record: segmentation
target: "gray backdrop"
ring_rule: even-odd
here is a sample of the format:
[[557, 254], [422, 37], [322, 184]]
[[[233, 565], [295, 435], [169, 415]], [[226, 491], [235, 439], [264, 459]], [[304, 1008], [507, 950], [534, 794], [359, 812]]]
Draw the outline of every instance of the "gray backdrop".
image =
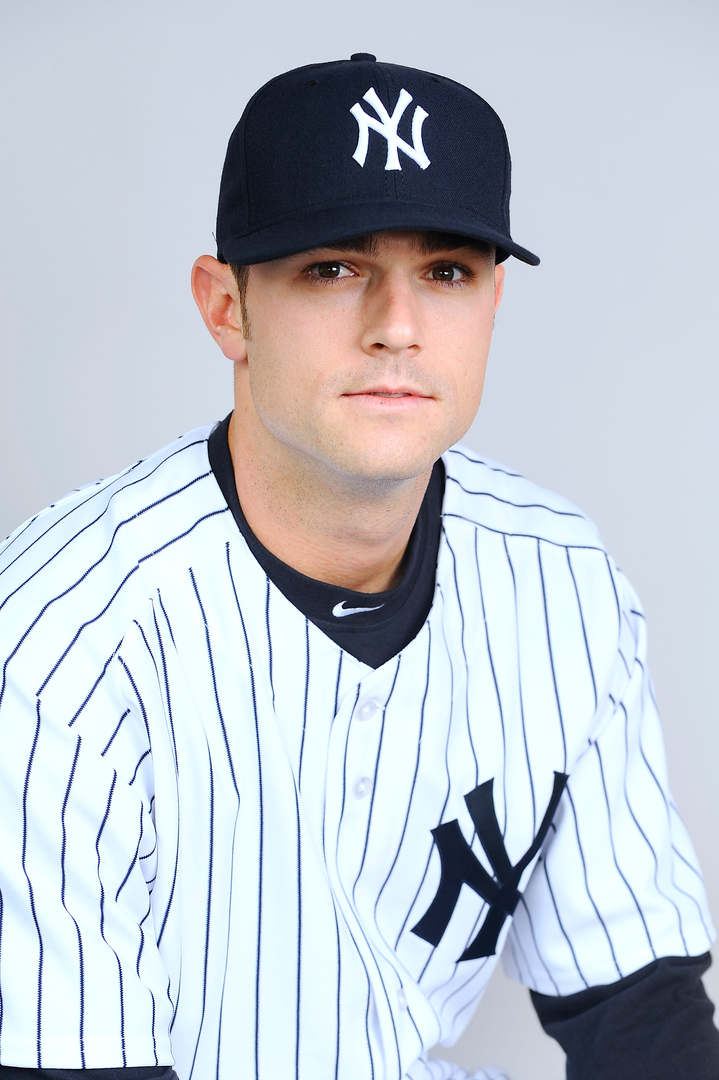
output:
[[[267, 78], [288, 67], [362, 52], [452, 75], [486, 96], [506, 122], [515, 163], [513, 229], [518, 240], [543, 256], [538, 270], [510, 261], [483, 406], [467, 442], [572, 498], [598, 521], [610, 548], [641, 593], [648, 614], [654, 677], [665, 724], [673, 788], [703, 862], [715, 915], [719, 910], [719, 859], [716, 842], [719, 740], [714, 684], [719, 599], [714, 554], [716, 532], [717, 402], [717, 40], [718, 6], [705, 0], [452, 0], [363, 0], [362, 4], [219, 0], [0, 0], [0, 215], [2, 242], [0, 261], [0, 533], [68, 489], [119, 469], [190, 427], [224, 416], [231, 404], [230, 367], [206, 333], [189, 295], [188, 274], [195, 255], [211, 251], [215, 201], [226, 140], [248, 96]], [[465, 1065], [502, 1062], [517, 1080], [558, 1080], [563, 1056], [539, 1029], [524, 991], [498, 974], [454, 1057]], [[719, 997], [719, 977], [707, 983]]]

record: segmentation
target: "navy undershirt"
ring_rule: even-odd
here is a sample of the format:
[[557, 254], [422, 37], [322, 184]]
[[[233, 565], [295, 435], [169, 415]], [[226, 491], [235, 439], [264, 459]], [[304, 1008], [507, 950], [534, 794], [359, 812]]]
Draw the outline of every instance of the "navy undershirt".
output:
[[[395, 588], [381, 592], [365, 593], [322, 582], [306, 576], [280, 560], [261, 543], [249, 527], [239, 501], [228, 440], [229, 414], [210, 434], [208, 451], [211, 468], [236, 522], [252, 553], [269, 578], [291, 603], [343, 649], [375, 669], [397, 654], [415, 638], [426, 621], [434, 597], [436, 568], [441, 530], [441, 513], [444, 494], [445, 474], [442, 461], [436, 462], [404, 556], [402, 579]], [[371, 609], [348, 614], [333, 615], [334, 610]]]
[[[532, 1001], [544, 1030], [558, 1041], [567, 1054], [566, 1080], [719, 1080], [719, 1034], [712, 1021], [714, 1009], [700, 979], [712, 961], [708, 953], [700, 957], [664, 957], [621, 980], [564, 997], [551, 997], [531, 992]], [[432, 600], [441, 526], [441, 510], [445, 477], [442, 464], [436, 464], [406, 552], [403, 577], [397, 588], [380, 593], [353, 592], [306, 577], [272, 555], [253, 534], [240, 507], [227, 437], [229, 416], [209, 435], [210, 465], [228, 505], [250, 549], [271, 580], [295, 606], [344, 649], [375, 668], [405, 647], [425, 622]], [[142, 1068], [69, 1070], [16, 1068], [0, 1065], [0, 1080], [178, 1080], [171, 1066], [154, 1066]], [[378, 611], [333, 618], [332, 607], [343, 602], [345, 607], [381, 607]]]

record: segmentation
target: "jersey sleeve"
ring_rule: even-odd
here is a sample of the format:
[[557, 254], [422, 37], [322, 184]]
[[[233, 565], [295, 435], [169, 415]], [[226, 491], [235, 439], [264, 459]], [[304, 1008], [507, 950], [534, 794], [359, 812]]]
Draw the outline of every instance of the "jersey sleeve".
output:
[[707, 951], [715, 937], [697, 858], [669, 790], [663, 740], [647, 664], [646, 625], [639, 601], [623, 574], [614, 570], [619, 632], [615, 657], [597, 690], [598, 706], [583, 750], [569, 768], [569, 779], [544, 847], [517, 910], [502, 957], [509, 976], [543, 995], [560, 996], [579, 993], [590, 987], [615, 982], [665, 956], [699, 956]]
[[31, 681], [33, 670], [19, 663], [5, 662], [0, 715], [0, 1064], [16, 1068], [85, 1069], [169, 1065], [172, 1061], [168, 1034], [172, 1013], [166, 974], [155, 941], [151, 904], [156, 848], [149, 736], [139, 708], [128, 708], [113, 676], [117, 658], [93, 668], [90, 655], [78, 655], [75, 669], [68, 672], [68, 679], [79, 680], [83, 666], [93, 692], [80, 716], [62, 703], [71, 700], [70, 683], [50, 700]]

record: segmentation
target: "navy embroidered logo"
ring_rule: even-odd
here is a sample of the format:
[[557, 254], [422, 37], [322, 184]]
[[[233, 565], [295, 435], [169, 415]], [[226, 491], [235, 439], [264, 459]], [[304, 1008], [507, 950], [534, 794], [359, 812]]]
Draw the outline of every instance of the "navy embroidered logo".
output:
[[463, 836], [457, 818], [432, 830], [441, 861], [441, 876], [436, 896], [422, 919], [412, 928], [412, 932], [434, 946], [438, 945], [452, 917], [462, 885], [466, 884], [488, 903], [489, 911], [478, 933], [458, 959], [462, 961], [495, 955], [499, 935], [507, 918], [512, 915], [521, 897], [517, 887], [522, 874], [538, 852], [547, 834], [568, 778], [565, 774], [555, 772], [552, 796], [533, 843], [515, 866], [511, 864], [498, 823], [493, 800], [493, 778], [487, 781], [466, 795], [465, 800], [479, 839], [494, 872], [494, 878], [486, 871]]
[[363, 168], [368, 152], [370, 128], [384, 137], [387, 143], [387, 154], [385, 170], [401, 170], [399, 150], [416, 162], [424, 170], [430, 165], [430, 161], [424, 149], [422, 139], [422, 125], [429, 114], [419, 106], [415, 107], [412, 122], [412, 145], [398, 136], [398, 125], [407, 107], [413, 99], [406, 89], [401, 90], [397, 103], [391, 116], [372, 87], [363, 95], [363, 99], [376, 111], [378, 119], [366, 113], [359, 101], [349, 110], [357, 121], [359, 128], [357, 145], [353, 157]]

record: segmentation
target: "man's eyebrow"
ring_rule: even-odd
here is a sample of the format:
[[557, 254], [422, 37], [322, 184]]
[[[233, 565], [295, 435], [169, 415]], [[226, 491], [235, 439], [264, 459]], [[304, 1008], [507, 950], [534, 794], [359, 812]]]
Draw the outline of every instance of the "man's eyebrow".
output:
[[[494, 245], [481, 239], [440, 232], [426, 231], [412, 244], [421, 255], [429, 255], [444, 251], [468, 249], [476, 254], [490, 257], [494, 255]], [[382, 233], [373, 233], [347, 238], [329, 243], [310, 250], [312, 253], [328, 251], [360, 254], [371, 258], [378, 255]]]
[[446, 233], [430, 231], [423, 233], [421, 242], [417, 245], [422, 255], [429, 255], [442, 251], [462, 249], [468, 249], [477, 254], [490, 256], [494, 254], [494, 245], [481, 239]]
[[360, 254], [370, 257], [376, 256], [379, 249], [378, 234], [368, 234], [335, 241], [309, 250], [312, 252], [321, 252], [326, 250]]

